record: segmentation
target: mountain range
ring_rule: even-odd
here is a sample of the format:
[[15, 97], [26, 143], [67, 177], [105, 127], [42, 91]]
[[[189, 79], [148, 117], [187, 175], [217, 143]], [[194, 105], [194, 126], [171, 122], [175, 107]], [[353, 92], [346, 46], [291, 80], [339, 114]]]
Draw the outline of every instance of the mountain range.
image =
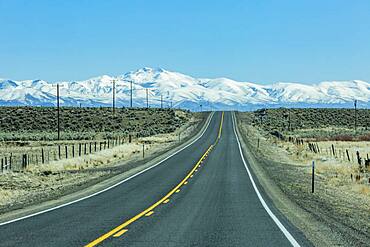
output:
[[125, 107], [130, 106], [131, 84], [132, 84], [133, 107], [146, 107], [147, 92], [149, 107], [160, 107], [162, 98], [162, 106], [182, 108], [196, 111], [203, 110], [250, 110], [259, 108], [278, 107], [353, 107], [354, 100], [358, 100], [358, 106], [364, 108], [370, 106], [370, 86], [368, 82], [358, 80], [348, 81], [327, 81], [316, 84], [305, 84], [280, 82], [268, 85], [264, 85], [248, 82], [241, 82], [225, 78], [208, 79], [204, 78], [196, 78], [176, 72], [172, 72], [159, 68], [150, 68], [146, 67], [114, 77], [105, 75], [82, 81], [49, 82], [42, 80], [27, 80], [19, 81], [7, 79], [0, 79], [0, 105], [7, 106], [54, 106], [56, 102], [56, 84], [60, 85], [61, 106], [112, 106], [113, 79], [116, 86], [116, 107]]

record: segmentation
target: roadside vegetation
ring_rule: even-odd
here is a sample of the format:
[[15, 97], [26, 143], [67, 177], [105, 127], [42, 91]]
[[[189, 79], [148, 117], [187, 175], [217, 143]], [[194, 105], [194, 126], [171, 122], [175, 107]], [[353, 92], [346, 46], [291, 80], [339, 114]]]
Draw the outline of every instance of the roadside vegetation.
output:
[[[61, 139], [66, 140], [89, 140], [99, 138], [105, 139], [130, 134], [134, 134], [142, 137], [152, 135], [172, 132], [189, 119], [190, 113], [186, 111], [180, 111], [172, 109], [144, 108], [126, 109], [128, 108], [116, 108], [114, 116], [111, 108], [82, 108], [62, 107], [60, 110], [60, 121]], [[57, 109], [54, 107], [0, 107], [0, 141], [52, 141], [57, 140]]]
[[[197, 132], [207, 117], [207, 113], [191, 113], [187, 111], [168, 109], [116, 109], [116, 114], [112, 116], [112, 109], [106, 108], [61, 108], [61, 140], [57, 141], [56, 108], [0, 107], [0, 129], [3, 139], [0, 140], [0, 161], [9, 166], [0, 171], [0, 214], [12, 210], [44, 201], [57, 198], [116, 175], [136, 168], [153, 158], [173, 148], [189, 138]], [[26, 166], [21, 165], [23, 154], [27, 154]], [[10, 156], [12, 160], [12, 166], [9, 170]]]
[[[251, 152], [258, 161], [258, 165], [284, 195], [303, 210], [300, 214], [295, 215], [301, 220], [293, 220], [303, 231], [307, 232], [314, 244], [320, 246], [336, 245], [357, 246], [369, 246], [370, 240], [370, 163], [369, 159], [370, 149], [370, 130], [368, 124], [370, 117], [370, 110], [358, 110], [355, 131], [355, 115], [354, 110], [348, 109], [269, 109], [237, 114], [240, 130]], [[312, 162], [315, 161], [315, 192], [311, 193]], [[325, 236], [325, 241], [318, 236]]]

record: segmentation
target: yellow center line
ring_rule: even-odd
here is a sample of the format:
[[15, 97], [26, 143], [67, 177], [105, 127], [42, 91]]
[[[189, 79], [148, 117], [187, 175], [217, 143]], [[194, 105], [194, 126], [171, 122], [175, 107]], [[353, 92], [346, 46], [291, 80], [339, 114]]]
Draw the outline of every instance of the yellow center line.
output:
[[146, 214], [144, 215], [148, 217], [152, 215], [153, 213], [154, 215], [154, 211], [151, 211]]
[[166, 204], [171, 200], [169, 199], [168, 199], [163, 202], [165, 204]]
[[[151, 212], [149, 216], [154, 213], [150, 211], [152, 211], [158, 206], [168, 199], [172, 194], [177, 193], [180, 191], [180, 187], [188, 180], [193, 173], [197, 171], [197, 168], [204, 159], [208, 156], [209, 152], [213, 149], [214, 145], [210, 145], [210, 146], [207, 150], [202, 156], [193, 168], [181, 182], [169, 192], [161, 199], [140, 213], [118, 226], [86, 245], [84, 246], [87, 247], [92, 247], [97, 245], [113, 235], [118, 234], [118, 232], [123, 230], [126, 227], [144, 216], [145, 216]], [[222, 124], [224, 116], [224, 112], [222, 112], [222, 115], [221, 122], [218, 136], [218, 140], [220, 138], [222, 129]], [[216, 142], [214, 143], [217, 143], [217, 139]]]
[[220, 126], [218, 135], [218, 139], [222, 138], [221, 137], [223, 124], [224, 116], [224, 112], [222, 112], [222, 114]]
[[115, 228], [88, 244], [84, 246], [87, 247], [92, 247], [102, 242], [116, 233], [142, 217], [147, 214], [170, 197], [173, 194], [185, 183], [194, 172], [197, 166], [199, 165], [200, 161], [204, 159], [205, 155], [206, 154], [211, 150], [212, 146], [212, 144], [203, 155], [201, 158], [194, 167], [184, 179], [174, 188], [166, 195], [161, 199], [157, 202], [152, 205], [148, 208]]
[[126, 229], [124, 229], [122, 230], [112, 236], [115, 237], [117, 237], [115, 238], [122, 236], [125, 232], [129, 231]]

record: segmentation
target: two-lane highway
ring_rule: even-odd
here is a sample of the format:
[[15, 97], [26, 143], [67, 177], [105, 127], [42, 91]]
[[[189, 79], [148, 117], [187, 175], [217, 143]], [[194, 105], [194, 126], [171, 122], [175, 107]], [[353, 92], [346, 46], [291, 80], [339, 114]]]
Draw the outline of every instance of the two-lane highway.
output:
[[182, 151], [143, 173], [103, 193], [55, 210], [0, 226], [0, 246], [110, 246], [279, 246], [304, 245], [308, 243], [300, 232], [295, 228], [274, 208], [256, 183], [240, 153], [239, 141], [236, 135], [232, 113], [224, 113], [216, 112], [212, 118], [207, 129], [201, 137]]

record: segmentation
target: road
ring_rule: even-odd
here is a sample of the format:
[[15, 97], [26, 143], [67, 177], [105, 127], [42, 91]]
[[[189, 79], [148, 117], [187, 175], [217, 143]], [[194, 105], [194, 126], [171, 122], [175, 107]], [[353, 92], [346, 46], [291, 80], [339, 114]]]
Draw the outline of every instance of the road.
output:
[[151, 169], [103, 193], [55, 210], [0, 226], [0, 246], [169, 246], [305, 246], [310, 244], [304, 237], [273, 205], [254, 178], [252, 171], [247, 171], [248, 165], [243, 162], [234, 128], [233, 116], [231, 112], [215, 112], [202, 137], [185, 149]]

